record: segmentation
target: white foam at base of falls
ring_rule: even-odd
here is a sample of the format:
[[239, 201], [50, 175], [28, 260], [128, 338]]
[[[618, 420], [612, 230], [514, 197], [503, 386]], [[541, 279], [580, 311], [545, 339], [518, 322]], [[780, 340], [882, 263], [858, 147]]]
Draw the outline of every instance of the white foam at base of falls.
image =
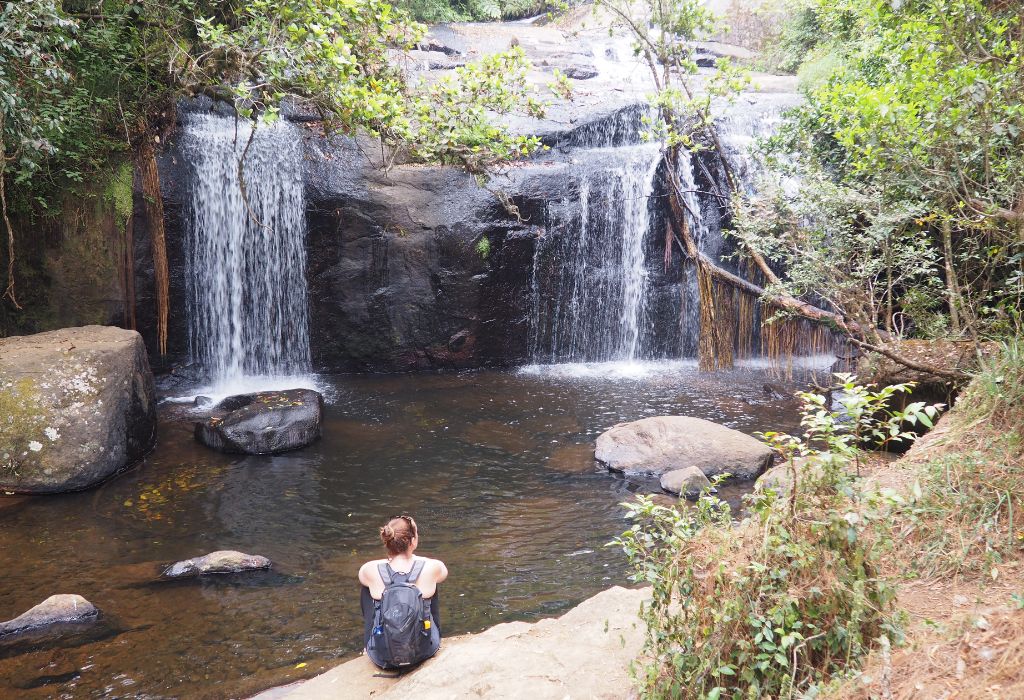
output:
[[[594, 362], [582, 362], [551, 364], [533, 364], [520, 367], [517, 372], [523, 375], [554, 379], [590, 379], [615, 381], [643, 379], [660, 375], [698, 371], [697, 359], [674, 359], [668, 360]], [[818, 355], [796, 356], [789, 359], [753, 358], [743, 358], [735, 361], [735, 369], [762, 369], [783, 371], [790, 368], [795, 369], [824, 371], [829, 369], [836, 359], [831, 353]]]

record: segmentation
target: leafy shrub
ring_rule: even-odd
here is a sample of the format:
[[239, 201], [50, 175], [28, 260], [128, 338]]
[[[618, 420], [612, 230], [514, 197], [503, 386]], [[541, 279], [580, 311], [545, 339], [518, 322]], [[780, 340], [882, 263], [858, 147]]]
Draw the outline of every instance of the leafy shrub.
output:
[[912, 440], [900, 427], [907, 420], [931, 421], [938, 409], [913, 403], [901, 412], [887, 408], [891, 396], [910, 389], [906, 384], [875, 391], [856, 385], [854, 377], [839, 375], [844, 393], [839, 410], [829, 410], [823, 396], [803, 393], [803, 438], [773, 433], [764, 436], [787, 455], [790, 486], [782, 494], [771, 488], [746, 498], [750, 514], [733, 528], [727, 504], [705, 494], [691, 510], [656, 505], [647, 496], [625, 506], [634, 524], [612, 543], [623, 547], [632, 567], [632, 580], [652, 585], [651, 600], [640, 612], [648, 631], [644, 652], [633, 672], [644, 697], [724, 698], [789, 698], [846, 673], [881, 638], [900, 638], [898, 620], [893, 611], [894, 590], [879, 574], [879, 557], [888, 545], [884, 530], [873, 525], [899, 502], [890, 492], [864, 497], [856, 488], [848, 469], [857, 461], [864, 436]]

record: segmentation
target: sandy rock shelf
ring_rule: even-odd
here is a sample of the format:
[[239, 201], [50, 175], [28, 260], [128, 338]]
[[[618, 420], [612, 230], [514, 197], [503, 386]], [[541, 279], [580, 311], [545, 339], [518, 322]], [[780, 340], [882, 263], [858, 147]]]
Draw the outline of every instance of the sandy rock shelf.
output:
[[547, 618], [534, 623], [514, 622], [501, 624], [480, 633], [446, 639], [437, 655], [414, 671], [397, 678], [385, 677], [362, 655], [308, 681], [266, 691], [250, 700], [324, 700], [340, 698], [416, 698], [420, 700], [472, 697], [545, 699], [550, 698], [621, 699], [631, 695], [629, 664], [642, 648], [644, 629], [637, 615], [640, 604], [648, 595], [648, 590], [613, 587], [588, 599], [559, 618]]

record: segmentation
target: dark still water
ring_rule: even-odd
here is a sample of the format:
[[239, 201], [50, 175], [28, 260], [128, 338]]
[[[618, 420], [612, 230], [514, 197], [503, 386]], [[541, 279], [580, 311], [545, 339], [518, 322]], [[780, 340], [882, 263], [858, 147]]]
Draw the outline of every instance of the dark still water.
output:
[[[662, 413], [705, 417], [745, 431], [796, 428], [794, 403], [768, 399], [763, 383], [786, 383], [757, 367], [702, 377], [691, 364], [606, 369], [578, 367], [568, 371], [478, 372], [443, 375], [339, 377], [320, 380], [329, 399], [322, 441], [307, 449], [275, 457], [222, 456], [193, 442], [190, 425], [163, 417], [158, 448], [142, 465], [99, 488], [66, 496], [0, 499], [0, 619], [12, 618], [54, 593], [80, 593], [104, 611], [104, 622], [87, 633], [41, 644], [0, 642], [0, 697], [238, 697], [320, 671], [361, 647], [356, 571], [363, 561], [381, 555], [376, 529], [390, 514], [411, 513], [421, 525], [421, 553], [446, 559], [452, 576], [441, 589], [443, 631], [448, 635], [478, 630], [502, 621], [553, 616], [609, 585], [625, 583], [625, 563], [619, 550], [602, 546], [627, 526], [619, 503], [651, 485], [631, 483], [594, 469], [591, 444], [598, 433], [616, 423]], [[272, 558], [274, 571], [182, 583], [153, 583], [160, 565], [220, 549], [235, 549]]]

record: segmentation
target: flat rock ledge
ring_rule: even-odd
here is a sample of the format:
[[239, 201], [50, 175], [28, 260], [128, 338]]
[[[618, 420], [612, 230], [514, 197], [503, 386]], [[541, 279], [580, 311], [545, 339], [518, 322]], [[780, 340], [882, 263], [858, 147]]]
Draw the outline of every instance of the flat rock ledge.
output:
[[380, 671], [363, 655], [314, 678], [261, 693], [251, 700], [330, 700], [343, 697], [437, 700], [461, 697], [511, 697], [538, 700], [571, 698], [623, 699], [633, 692], [628, 667], [643, 647], [644, 627], [638, 616], [640, 603], [649, 597], [649, 590], [612, 587], [587, 600], [560, 617], [544, 619], [532, 624], [524, 622], [503, 623], [480, 633], [445, 639], [438, 654], [415, 670], [399, 677], [381, 677]]
[[318, 392], [308, 389], [292, 389], [231, 396], [219, 403], [208, 419], [195, 423], [194, 437], [203, 444], [223, 452], [249, 454], [274, 454], [305, 447], [321, 437], [323, 398]]
[[195, 577], [204, 575], [240, 573], [245, 571], [269, 569], [272, 565], [271, 559], [260, 555], [252, 555], [230, 550], [221, 550], [202, 556], [178, 562], [166, 568], [160, 576], [164, 579], [178, 579]]
[[629, 475], [647, 475], [654, 476], [694, 466], [708, 478], [725, 473], [742, 480], [754, 479], [768, 468], [773, 461], [774, 453], [767, 445], [748, 435], [703, 419], [681, 416], [659, 416], [617, 425], [601, 434], [596, 441], [595, 458], [609, 469]]
[[99, 610], [91, 603], [82, 596], [74, 594], [57, 594], [50, 597], [21, 615], [11, 620], [4, 622], [0, 622], [0, 637], [36, 629], [60, 623], [79, 623], [91, 621], [98, 618]]

